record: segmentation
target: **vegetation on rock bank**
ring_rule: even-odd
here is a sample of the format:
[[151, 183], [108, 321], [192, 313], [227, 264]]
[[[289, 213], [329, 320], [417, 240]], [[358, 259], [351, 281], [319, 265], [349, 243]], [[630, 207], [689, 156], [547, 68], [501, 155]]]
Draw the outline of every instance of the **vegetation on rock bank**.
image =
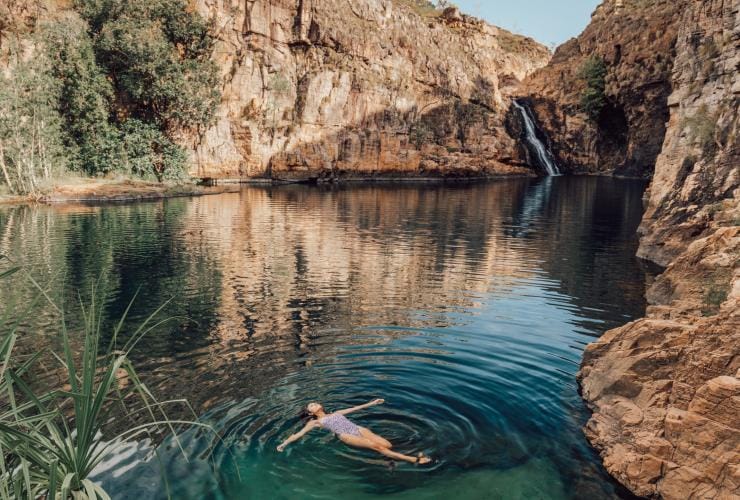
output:
[[603, 58], [593, 55], [583, 64], [579, 75], [581, 79], [585, 81], [586, 86], [581, 95], [581, 107], [584, 113], [588, 115], [591, 120], [596, 121], [605, 105], [606, 105], [606, 84], [607, 68]]
[[35, 194], [54, 177], [67, 170], [94, 176], [116, 172], [160, 180], [181, 178], [185, 173], [187, 153], [178, 143], [210, 126], [219, 98], [216, 67], [210, 58], [213, 43], [208, 22], [188, 8], [185, 0], [75, 0], [73, 9], [46, 20], [36, 20], [30, 34], [0, 32], [0, 52], [8, 61], [8, 69], [0, 75], [0, 181], [14, 194]]
[[[189, 406], [185, 400], [158, 401], [138, 376], [130, 360], [130, 353], [147, 333], [163, 322], [154, 319], [164, 306], [160, 307], [134, 331], [125, 331], [124, 325], [131, 303], [117, 324], [110, 331], [103, 325], [102, 302], [93, 288], [89, 303], [81, 302], [77, 312], [82, 318], [82, 331], [68, 331], [63, 307], [50, 297], [47, 290], [36, 282], [30, 273], [19, 267], [7, 267], [7, 260], [0, 254], [0, 261], [5, 267], [0, 273], [0, 280], [18, 272], [24, 272], [37, 291], [36, 299], [27, 304], [4, 304], [0, 312], [0, 405], [0, 498], [9, 500], [31, 498], [104, 500], [112, 498], [101, 486], [90, 479], [95, 468], [123, 443], [142, 438], [154, 438], [164, 432], [173, 432], [175, 443], [179, 445], [175, 427], [183, 424], [210, 430], [207, 425], [187, 420], [172, 420], [165, 411], [173, 405]], [[59, 347], [26, 355], [18, 349], [20, 328], [29, 313], [40, 303], [54, 310], [60, 319]], [[127, 423], [125, 429], [112, 437], [104, 430], [123, 415]], [[59, 387], [45, 388], [55, 376], [61, 377]]]

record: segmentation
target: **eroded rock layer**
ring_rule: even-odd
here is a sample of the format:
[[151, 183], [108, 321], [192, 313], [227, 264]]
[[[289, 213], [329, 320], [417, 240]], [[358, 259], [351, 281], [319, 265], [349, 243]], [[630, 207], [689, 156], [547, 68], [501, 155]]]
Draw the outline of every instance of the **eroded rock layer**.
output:
[[549, 60], [549, 51], [539, 44], [455, 12], [434, 18], [417, 15], [404, 2], [387, 0], [254, 0], [197, 0], [198, 11], [216, 23], [218, 41], [215, 56], [223, 81], [223, 99], [216, 124], [194, 143], [194, 175], [202, 177], [269, 177], [281, 179], [337, 178], [341, 177], [520, 174], [528, 173], [520, 145], [505, 132], [506, 90]]
[[[529, 100], [540, 124], [550, 137], [552, 150], [565, 170], [575, 173], [592, 173], [647, 177], [652, 173], [656, 158], [661, 150], [668, 115], [667, 98], [671, 91], [671, 72], [675, 52], [674, 48], [681, 16], [690, 0], [606, 0], [593, 12], [591, 22], [582, 34], [559, 47], [546, 67], [534, 73], [519, 92]], [[581, 109], [581, 95], [585, 87], [581, 72], [586, 61], [592, 57], [602, 60], [606, 69], [606, 104], [596, 119], [590, 119]]]
[[740, 182], [740, 147], [738, 143], [740, 100], [740, 5], [737, 0], [692, 1], [691, 8], [686, 11], [680, 29], [673, 75], [673, 91], [668, 100], [670, 115], [662, 151], [657, 160], [654, 177], [647, 194], [647, 209], [640, 229], [641, 243], [638, 255], [665, 266], [684, 251], [693, 240], [712, 233], [714, 224], [738, 224], [738, 219], [731, 220], [726, 210], [737, 200], [736, 191]]
[[665, 139], [647, 196], [647, 209], [641, 228], [640, 255], [669, 267], [648, 290], [649, 307], [645, 318], [608, 332], [587, 348], [579, 377], [584, 397], [593, 411], [585, 433], [602, 455], [607, 470], [638, 495], [670, 499], [703, 498], [723, 499], [740, 498], [740, 202], [740, 142], [738, 138], [738, 106], [740, 102], [740, 4], [731, 0], [692, 0], [687, 7], [679, 24], [672, 82], [673, 92], [668, 100], [670, 114]]

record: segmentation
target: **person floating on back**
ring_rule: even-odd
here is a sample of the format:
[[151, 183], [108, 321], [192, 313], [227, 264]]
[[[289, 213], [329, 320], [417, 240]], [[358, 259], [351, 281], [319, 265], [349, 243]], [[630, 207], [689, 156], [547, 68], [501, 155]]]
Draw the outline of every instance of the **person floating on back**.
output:
[[392, 450], [392, 444], [384, 438], [363, 427], [357, 425], [348, 419], [345, 415], [384, 403], [384, 399], [376, 399], [368, 403], [327, 414], [322, 405], [314, 402], [307, 405], [306, 409], [309, 415], [313, 418], [306, 424], [302, 430], [292, 435], [277, 447], [277, 452], [282, 452], [290, 444], [300, 439], [307, 433], [316, 428], [323, 428], [332, 432], [344, 443], [353, 447], [373, 450], [387, 457], [412, 463], [427, 464], [432, 460], [420, 453], [416, 456], [403, 455]]

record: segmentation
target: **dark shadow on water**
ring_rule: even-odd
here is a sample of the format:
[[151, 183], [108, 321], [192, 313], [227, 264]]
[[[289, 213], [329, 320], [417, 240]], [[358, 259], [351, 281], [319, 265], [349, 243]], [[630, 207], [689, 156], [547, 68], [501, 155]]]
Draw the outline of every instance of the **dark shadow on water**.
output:
[[[651, 275], [634, 256], [644, 183], [616, 179], [563, 177], [449, 185], [295, 186], [246, 188], [237, 193], [127, 205], [0, 208], [0, 252], [21, 257], [44, 280], [58, 275], [52, 293], [68, 296], [67, 307], [74, 309], [73, 289], [85, 294], [96, 281], [108, 292], [104, 321], [114, 323], [138, 289], [137, 310], [128, 323], [133, 326], [170, 298], [164, 315], [186, 317], [154, 330], [134, 355], [144, 379], [162, 399], [185, 397], [224, 438], [211, 457], [217, 468], [198, 458], [212, 446], [212, 438], [192, 432], [184, 436], [191, 462], [161, 444], [173, 494], [178, 498], [349, 497], [435, 498], [441, 495], [469, 498], [481, 490], [502, 498], [611, 498], [625, 494], [608, 477], [580, 431], [587, 415], [574, 381], [583, 346], [604, 331], [644, 314], [644, 285]], [[440, 460], [428, 470], [402, 465], [390, 470], [381, 458], [341, 446], [319, 431], [281, 455], [273, 451], [278, 441], [298, 426], [297, 410], [313, 399], [337, 409], [377, 397], [386, 397], [388, 404], [357, 416], [357, 421], [389, 437], [401, 451], [425, 450]], [[118, 498], [159, 498], [164, 488], [155, 462], [139, 463], [144, 451], [119, 456], [110, 468], [129, 472], [99, 476]], [[27, 350], [55, 343], [57, 317], [41, 310], [24, 325]], [[12, 286], [0, 291], [0, 300], [24, 298], [25, 288]]]

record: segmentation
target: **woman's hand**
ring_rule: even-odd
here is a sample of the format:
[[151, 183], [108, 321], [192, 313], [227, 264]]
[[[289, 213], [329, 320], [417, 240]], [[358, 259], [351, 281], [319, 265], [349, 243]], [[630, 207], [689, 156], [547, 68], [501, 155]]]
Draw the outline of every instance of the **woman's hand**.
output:
[[276, 448], [278, 452], [283, 452], [286, 447], [290, 444], [300, 439], [311, 430], [315, 428], [319, 424], [314, 420], [310, 420], [304, 427], [301, 431], [288, 437], [287, 439]]
[[358, 406], [353, 407], [337, 411], [337, 413], [344, 415], [367, 409], [367, 408], [385, 403], [385, 399], [375, 399], [371, 401]]

